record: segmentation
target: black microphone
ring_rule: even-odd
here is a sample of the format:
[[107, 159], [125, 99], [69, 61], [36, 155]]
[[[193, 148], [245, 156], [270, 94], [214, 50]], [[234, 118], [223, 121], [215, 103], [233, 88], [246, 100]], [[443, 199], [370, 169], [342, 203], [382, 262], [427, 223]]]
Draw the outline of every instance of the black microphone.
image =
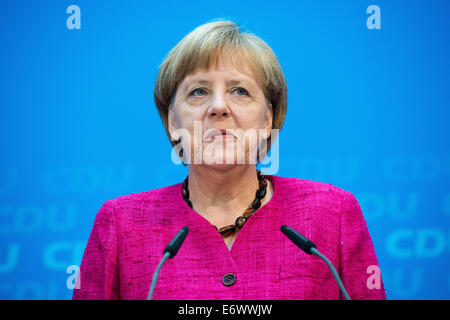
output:
[[172, 240], [166, 247], [164, 250], [164, 254], [169, 253], [171, 253], [170, 254], [169, 258], [173, 258], [176, 254], [184, 241], [189, 231], [189, 227], [185, 226], [178, 232]]
[[155, 288], [159, 273], [160, 269], [167, 259], [174, 257], [180, 248], [186, 237], [189, 231], [189, 227], [185, 226], [178, 232], [164, 250], [164, 256], [160, 262], [153, 275], [151, 286], [148, 296], [147, 300], [152, 300], [153, 293]]
[[311, 241], [296, 231], [286, 225], [282, 225], [281, 228], [282, 233], [286, 235], [289, 239], [301, 249], [308, 254], [313, 254], [324, 260], [330, 269], [343, 294], [347, 300], [351, 300], [337, 272], [334, 267], [328, 259], [316, 249], [316, 245]]
[[313, 242], [306, 238], [302, 235], [291, 228], [286, 226], [287, 225], [283, 225], [282, 227], [281, 225], [281, 231], [295, 244], [308, 254], [314, 254], [311, 250], [312, 248], [316, 248], [316, 246]]

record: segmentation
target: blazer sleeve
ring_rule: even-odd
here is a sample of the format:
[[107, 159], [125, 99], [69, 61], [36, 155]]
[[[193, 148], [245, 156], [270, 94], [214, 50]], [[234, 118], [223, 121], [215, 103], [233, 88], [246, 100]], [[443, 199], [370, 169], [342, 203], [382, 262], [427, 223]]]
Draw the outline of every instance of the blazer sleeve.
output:
[[[369, 300], [385, 300], [386, 296], [384, 287], [378, 262], [369, 232], [359, 204], [353, 194], [345, 190], [342, 202], [341, 215], [340, 268], [342, 281], [351, 299], [356, 300], [368, 299]], [[341, 291], [340, 299], [345, 299]]]
[[118, 241], [115, 217], [114, 200], [107, 200], [100, 209], [96, 215], [94, 223], [82, 260], [77, 280], [78, 284], [74, 290], [72, 300], [99, 300], [120, 299], [119, 275], [118, 252]]

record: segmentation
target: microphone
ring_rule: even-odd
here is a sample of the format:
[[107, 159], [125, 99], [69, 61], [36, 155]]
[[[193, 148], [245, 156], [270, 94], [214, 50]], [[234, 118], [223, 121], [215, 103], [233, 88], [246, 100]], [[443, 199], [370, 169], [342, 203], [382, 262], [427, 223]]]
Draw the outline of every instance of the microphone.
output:
[[308, 254], [312, 254], [317, 256], [323, 260], [327, 264], [340, 288], [346, 300], [351, 300], [339, 276], [334, 267], [328, 259], [316, 249], [316, 245], [311, 241], [296, 231], [286, 225], [282, 225], [281, 228], [282, 233], [301, 249]]
[[170, 254], [169, 258], [173, 258], [176, 254], [184, 241], [189, 231], [189, 227], [185, 226], [178, 232], [172, 240], [166, 247], [164, 251], [164, 254], [168, 253]]
[[175, 256], [185, 239], [189, 231], [189, 227], [185, 226], [178, 232], [164, 250], [164, 256], [160, 262], [153, 275], [151, 286], [148, 296], [147, 300], [152, 300], [154, 290], [159, 274], [160, 269], [167, 259], [172, 258]]

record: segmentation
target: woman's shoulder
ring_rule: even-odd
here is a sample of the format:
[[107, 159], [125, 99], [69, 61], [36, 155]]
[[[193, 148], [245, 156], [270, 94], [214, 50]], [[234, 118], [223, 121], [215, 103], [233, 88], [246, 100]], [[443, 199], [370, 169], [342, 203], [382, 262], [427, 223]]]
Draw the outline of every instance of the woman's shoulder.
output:
[[168, 220], [174, 221], [182, 215], [184, 211], [181, 193], [181, 183], [175, 184], [145, 191], [127, 194], [116, 197], [112, 197], [105, 202], [97, 215], [97, 220], [114, 221], [115, 224], [121, 228], [133, 230], [138, 226], [151, 225], [157, 228], [164, 224], [167, 224]]
[[278, 187], [280, 193], [294, 197], [303, 197], [312, 196], [319, 197], [334, 198], [341, 199], [346, 196], [349, 196], [350, 192], [330, 183], [311, 180], [293, 177], [269, 176], [274, 183], [274, 187]]
[[179, 194], [177, 191], [181, 191], [181, 183], [171, 185], [162, 187], [150, 190], [133, 193], [123, 195], [110, 199], [112, 201], [116, 203], [123, 203], [141, 201], [154, 201], [161, 200], [172, 201], [178, 198]]
[[273, 176], [274, 188], [278, 187], [278, 196], [277, 201], [288, 206], [292, 215], [303, 219], [305, 212], [312, 219], [326, 220], [340, 218], [346, 219], [353, 221], [360, 221], [363, 217], [360, 205], [355, 197], [351, 192], [332, 184], [328, 183], [298, 178]]
[[133, 212], [158, 212], [162, 213], [168, 210], [170, 210], [176, 207], [180, 207], [181, 191], [181, 183], [171, 185], [145, 191], [127, 194], [112, 198], [111, 198], [104, 203], [114, 208], [117, 215], [124, 213], [129, 216]]

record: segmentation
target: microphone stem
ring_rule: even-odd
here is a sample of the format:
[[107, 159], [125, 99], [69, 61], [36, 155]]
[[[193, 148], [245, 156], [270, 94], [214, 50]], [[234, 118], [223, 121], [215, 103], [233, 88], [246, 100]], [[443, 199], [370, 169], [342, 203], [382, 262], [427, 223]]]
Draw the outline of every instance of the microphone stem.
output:
[[165, 252], [164, 256], [160, 262], [154, 273], [150, 290], [147, 300], [152, 300], [152, 298], [155, 286], [156, 286], [157, 279], [159, 275], [159, 272], [161, 268], [167, 259], [171, 256], [170, 252]]
[[311, 253], [312, 253], [320, 258], [326, 262], [329, 267], [343, 294], [346, 299], [347, 300], [351, 300], [339, 276], [337, 272], [331, 262], [322, 254], [315, 248], [312, 248], [310, 249]]

